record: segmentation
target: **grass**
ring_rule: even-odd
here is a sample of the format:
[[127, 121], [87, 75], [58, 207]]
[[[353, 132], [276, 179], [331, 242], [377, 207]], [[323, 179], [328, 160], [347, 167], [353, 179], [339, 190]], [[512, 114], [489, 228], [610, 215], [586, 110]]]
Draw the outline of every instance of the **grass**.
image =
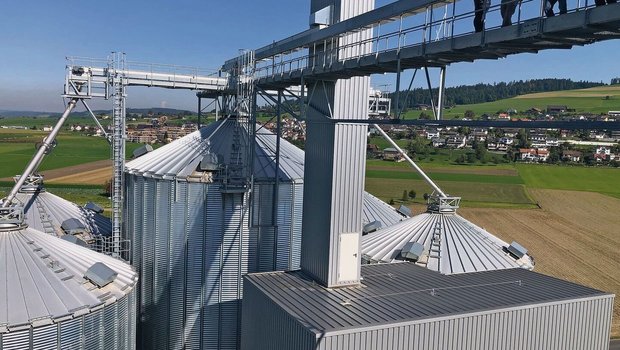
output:
[[516, 167], [526, 186], [533, 188], [550, 189], [557, 189], [594, 192], [605, 194], [620, 198], [620, 169], [616, 168], [603, 168], [559, 166], [549, 165], [539, 165], [517, 164]]
[[[58, 121], [58, 117], [40, 116], [34, 117], [15, 117], [0, 119], [0, 126], [25, 126], [29, 128], [34, 126], [40, 129], [44, 126], [53, 126]], [[68, 128], [71, 124], [76, 124], [94, 126], [96, 125], [91, 117], [77, 116], [69, 116], [63, 127]], [[112, 122], [109, 120], [98, 120], [104, 126], [108, 125]]]
[[[462, 206], [469, 206], [502, 207], [531, 207], [535, 206], [535, 202], [530, 198], [525, 189], [524, 185], [515, 184], [479, 183], [474, 184], [452, 181], [437, 181], [437, 183], [443, 191], [452, 195], [462, 197]], [[423, 203], [423, 194], [432, 192], [431, 187], [422, 180], [390, 179], [379, 178], [366, 178], [366, 190], [385, 201], [402, 199], [403, 191], [415, 190], [417, 194], [416, 200], [409, 203]]]
[[[50, 170], [100, 160], [110, 159], [110, 146], [104, 138], [84, 136], [66, 133], [60, 133], [57, 139], [58, 145], [50, 154], [45, 157], [39, 169], [44, 170]], [[0, 158], [4, 162], [0, 170], [0, 178], [11, 177], [22, 172], [36, 151], [34, 145], [42, 139], [47, 133], [27, 130], [22, 131], [14, 130], [0, 129]], [[125, 153], [129, 157], [135, 149], [142, 145], [128, 142]]]
[[[443, 173], [437, 172], [429, 172], [429, 176], [435, 181], [467, 182], [468, 183], [483, 183], [506, 184], [524, 184], [520, 177], [516, 176], [485, 175], [473, 174]], [[366, 178], [378, 178], [399, 179], [422, 180], [422, 177], [413, 171], [409, 172], [393, 172], [382, 170], [366, 170]]]

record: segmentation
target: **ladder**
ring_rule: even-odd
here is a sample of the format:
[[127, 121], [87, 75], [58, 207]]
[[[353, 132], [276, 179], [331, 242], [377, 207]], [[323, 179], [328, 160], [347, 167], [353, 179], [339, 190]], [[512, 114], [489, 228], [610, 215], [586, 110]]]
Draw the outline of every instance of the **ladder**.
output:
[[120, 244], [120, 240], [122, 229], [123, 180], [123, 175], [125, 168], [125, 88], [123, 71], [125, 70], [125, 55], [117, 52], [109, 63], [109, 71], [114, 72], [110, 77], [112, 85], [113, 97], [113, 117], [112, 148], [113, 170], [112, 197], [112, 256], [119, 259], [121, 250]]
[[428, 259], [426, 265], [431, 264], [431, 268], [438, 270], [441, 257], [441, 248], [442, 230], [442, 226], [441, 221], [437, 221], [434, 226], [429, 248]]

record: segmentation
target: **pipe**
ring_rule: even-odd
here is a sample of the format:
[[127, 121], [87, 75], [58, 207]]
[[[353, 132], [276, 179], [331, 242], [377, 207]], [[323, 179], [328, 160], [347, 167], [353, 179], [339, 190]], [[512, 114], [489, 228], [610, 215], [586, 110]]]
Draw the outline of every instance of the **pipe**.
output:
[[28, 177], [36, 171], [40, 165], [45, 154], [49, 150], [61, 128], [71, 112], [74, 108], [79, 100], [79, 98], [74, 97], [69, 102], [64, 112], [49, 135], [44, 139], [42, 144], [14, 186], [2, 205], [3, 207], [7, 207], [10, 205]]
[[373, 127], [396, 149], [397, 149], [410, 164], [423, 178], [441, 197], [446, 198], [447, 196], [425, 173], [395, 142], [376, 124], [373, 124]]

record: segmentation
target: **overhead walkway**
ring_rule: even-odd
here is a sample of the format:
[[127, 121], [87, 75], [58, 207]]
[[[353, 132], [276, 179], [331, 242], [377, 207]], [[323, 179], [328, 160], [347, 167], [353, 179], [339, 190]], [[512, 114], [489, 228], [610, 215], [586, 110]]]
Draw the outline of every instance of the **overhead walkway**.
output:
[[[620, 3], [596, 7], [586, 4], [576, 8], [569, 9], [569, 13], [547, 18], [536, 14], [533, 18], [525, 18], [526, 11], [521, 12], [521, 7], [529, 6], [529, 13], [541, 14], [540, 3], [532, 1], [524, 1], [513, 17], [513, 25], [505, 27], [493, 27], [478, 33], [473, 32], [473, 12], [459, 13], [459, 4], [433, 1], [401, 1], [394, 2], [392, 10], [381, 8], [367, 14], [350, 19], [319, 30], [310, 30], [267, 46], [256, 51], [257, 58], [256, 83], [263, 88], [278, 89], [292, 85], [299, 85], [302, 80], [329, 80], [427, 67], [444, 67], [449, 64], [484, 59], [496, 59], [519, 53], [535, 53], [541, 50], [554, 49], [568, 49], [576, 45], [584, 45], [606, 40], [620, 38]], [[345, 36], [354, 37], [356, 32], [373, 27], [375, 33], [371, 39], [338, 46]], [[373, 45], [372, 54], [355, 55], [344, 60], [338, 58], [347, 50], [347, 56], [363, 45]], [[425, 12], [427, 17], [424, 23], [403, 27], [403, 16], [423, 16]], [[381, 26], [388, 22], [401, 22], [400, 28], [387, 34], [381, 34]], [[500, 17], [498, 4], [489, 10], [487, 17]], [[439, 12], [440, 19], [435, 21], [428, 18]], [[314, 51], [321, 52], [312, 56]], [[441, 17], [442, 5], [444, 13]]]

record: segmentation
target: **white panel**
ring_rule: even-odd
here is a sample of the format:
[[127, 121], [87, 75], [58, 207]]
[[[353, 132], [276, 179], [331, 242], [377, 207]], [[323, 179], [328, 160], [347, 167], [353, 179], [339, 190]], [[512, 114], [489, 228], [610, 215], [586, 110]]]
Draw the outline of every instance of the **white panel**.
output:
[[359, 273], [359, 241], [360, 233], [354, 233], [344, 233], [340, 234], [340, 251], [338, 265], [338, 282], [354, 281], [359, 279], [358, 275]]

